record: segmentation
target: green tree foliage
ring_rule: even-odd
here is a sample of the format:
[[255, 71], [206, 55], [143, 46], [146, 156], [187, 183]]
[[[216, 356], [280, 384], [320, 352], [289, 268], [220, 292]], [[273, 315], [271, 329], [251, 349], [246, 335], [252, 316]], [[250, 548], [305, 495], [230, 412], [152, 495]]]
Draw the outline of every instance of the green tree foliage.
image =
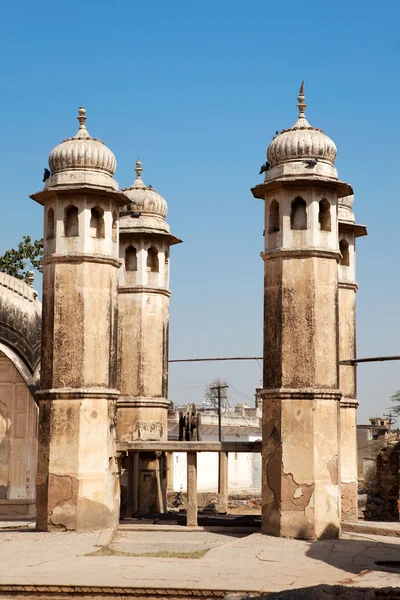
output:
[[397, 390], [390, 398], [393, 402], [397, 403], [397, 405], [390, 408], [390, 412], [391, 414], [397, 416], [395, 417], [400, 416], [400, 390]]
[[42, 272], [41, 259], [43, 256], [43, 239], [32, 241], [29, 236], [24, 236], [22, 242], [20, 242], [17, 249], [7, 250], [0, 258], [0, 271], [8, 274], [22, 280], [26, 280], [28, 271], [33, 270], [40, 272]]

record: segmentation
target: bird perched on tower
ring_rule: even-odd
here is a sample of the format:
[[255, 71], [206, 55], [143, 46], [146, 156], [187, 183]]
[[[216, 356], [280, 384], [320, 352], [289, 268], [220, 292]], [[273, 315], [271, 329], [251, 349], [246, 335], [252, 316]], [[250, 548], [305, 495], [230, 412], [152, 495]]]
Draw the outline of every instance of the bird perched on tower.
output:
[[306, 168], [311, 168], [315, 167], [318, 161], [318, 159], [316, 158], [314, 159], [306, 159], [302, 162], [306, 163]]
[[51, 174], [49, 170], [50, 169], [45, 168], [44, 170], [43, 181], [44, 183], [51, 175]]
[[269, 170], [271, 167], [268, 161], [267, 161], [261, 166], [259, 174], [261, 174]]

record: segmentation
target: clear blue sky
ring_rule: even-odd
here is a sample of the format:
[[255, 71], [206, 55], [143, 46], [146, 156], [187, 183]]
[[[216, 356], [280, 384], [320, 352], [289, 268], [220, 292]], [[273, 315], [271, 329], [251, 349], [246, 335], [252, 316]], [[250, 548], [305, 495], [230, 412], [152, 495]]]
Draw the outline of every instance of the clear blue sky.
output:
[[[42, 210], [28, 196], [42, 187], [42, 175], [50, 149], [77, 130], [77, 108], [82, 102], [87, 110], [89, 132], [103, 140], [117, 155], [117, 178], [122, 188], [131, 184], [136, 157], [143, 159], [143, 178], [167, 198], [172, 232], [185, 241], [172, 251], [170, 356], [177, 357], [262, 354], [263, 265], [259, 255], [263, 244], [263, 205], [250, 194], [250, 187], [260, 182], [259, 168], [265, 159], [265, 152], [275, 130], [291, 126], [296, 118], [296, 98], [301, 79], [306, 81], [307, 116], [313, 125], [324, 129], [337, 143], [339, 176], [354, 185], [356, 221], [368, 225], [369, 235], [358, 243], [358, 356], [400, 354], [399, 272], [400, 238], [398, 231], [400, 220], [399, 190], [400, 6], [399, 1], [339, 0], [332, 2], [204, 0], [200, 2], [178, 0], [33, 2], [23, 1], [3, 3], [0, 15], [0, 72], [2, 219], [0, 253], [17, 244], [24, 234], [42, 237]], [[200, 401], [204, 385], [214, 377], [225, 377], [235, 388], [230, 393], [232, 404], [252, 397], [262, 375], [258, 363], [229, 363], [170, 367], [170, 398], [177, 402]], [[400, 363], [359, 367], [359, 421], [385, 411], [389, 395], [400, 387]]]

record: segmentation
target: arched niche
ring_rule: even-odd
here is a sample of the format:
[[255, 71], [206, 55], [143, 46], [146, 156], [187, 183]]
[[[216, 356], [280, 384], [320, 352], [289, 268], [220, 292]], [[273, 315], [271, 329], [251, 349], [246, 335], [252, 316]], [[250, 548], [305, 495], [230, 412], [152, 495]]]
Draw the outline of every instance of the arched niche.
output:
[[271, 233], [278, 232], [280, 229], [280, 214], [279, 203], [274, 199], [271, 203], [269, 209], [269, 227], [268, 232]]
[[307, 218], [306, 203], [304, 199], [299, 196], [292, 201], [291, 205], [290, 222], [292, 230], [307, 230]]
[[341, 266], [350, 266], [349, 244], [346, 239], [341, 239], [339, 245], [340, 252], [341, 254], [341, 258], [340, 262]]
[[55, 235], [55, 219], [54, 208], [50, 207], [47, 212], [46, 233], [46, 240], [49, 240], [54, 239]]
[[321, 231], [326, 231], [331, 232], [331, 208], [330, 204], [326, 198], [323, 198], [319, 203], [319, 214], [318, 218]]
[[89, 233], [91, 237], [101, 239], [105, 238], [105, 230], [104, 211], [101, 207], [96, 206], [91, 209], [91, 215], [90, 222]]
[[64, 215], [64, 233], [65, 237], [75, 237], [79, 235], [79, 225], [78, 212], [78, 208], [72, 204], [71, 204], [65, 208]]

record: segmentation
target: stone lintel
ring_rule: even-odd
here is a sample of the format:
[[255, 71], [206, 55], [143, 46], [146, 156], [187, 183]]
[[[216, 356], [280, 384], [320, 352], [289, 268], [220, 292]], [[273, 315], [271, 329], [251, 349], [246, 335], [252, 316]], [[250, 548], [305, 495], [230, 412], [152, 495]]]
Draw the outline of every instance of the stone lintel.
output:
[[339, 279], [338, 283], [338, 287], [342, 289], [347, 289], [354, 290], [355, 293], [358, 289], [358, 285], [357, 282], [353, 281], [344, 281]]
[[86, 253], [67, 253], [63, 254], [52, 254], [42, 259], [42, 264], [46, 265], [54, 263], [82, 263], [84, 262], [91, 263], [108, 264], [117, 268], [120, 268], [122, 264], [122, 260], [114, 257], [110, 255], [106, 255]]
[[260, 396], [267, 399], [286, 400], [327, 400], [340, 401], [342, 395], [340, 390], [334, 389], [330, 390], [326, 389], [293, 389], [278, 388], [274, 389], [264, 389], [259, 392]]
[[60, 400], [81, 399], [85, 398], [92, 399], [102, 399], [115, 400], [119, 397], [120, 393], [118, 390], [107, 388], [75, 388], [77, 389], [69, 388], [55, 388], [51, 389], [44, 389], [37, 392], [37, 395], [40, 400]]
[[366, 236], [368, 235], [367, 228], [365, 225], [362, 225], [342, 220], [339, 219], [339, 231], [344, 232], [348, 232], [354, 234], [356, 238]]
[[298, 259], [312, 257], [333, 259], [339, 262], [341, 258], [340, 252], [333, 250], [332, 251], [324, 249], [316, 248], [293, 249], [283, 248], [277, 248], [261, 252], [260, 255], [264, 261], [276, 258], [289, 258], [293, 259], [300, 258]]
[[353, 409], [357, 409], [359, 405], [359, 402], [355, 399], [342, 398], [340, 402], [340, 408], [346, 409], [348, 408]]
[[308, 174], [302, 177], [296, 176], [288, 176], [264, 182], [257, 185], [250, 189], [254, 197], [265, 201], [266, 196], [282, 189], [305, 187], [309, 188], [311, 186], [318, 187], [319, 183], [323, 186], [328, 186], [336, 189], [339, 198], [354, 194], [350, 184], [336, 179], [332, 179], [310, 174]]
[[141, 398], [125, 396], [119, 396], [117, 403], [117, 409], [122, 407], [135, 409], [140, 408], [156, 408], [169, 409], [171, 402], [164, 398]]
[[85, 193], [97, 196], [110, 196], [121, 206], [127, 203], [125, 194], [110, 187], [97, 186], [85, 184], [77, 184], [75, 185], [65, 185], [54, 188], [46, 188], [31, 195], [30, 198], [43, 205], [60, 197], [76, 197], [77, 193], [81, 194]]
[[171, 296], [171, 291], [163, 288], [159, 288], [144, 286], [118, 286], [118, 293], [145, 293], [160, 294], [169, 297]]

